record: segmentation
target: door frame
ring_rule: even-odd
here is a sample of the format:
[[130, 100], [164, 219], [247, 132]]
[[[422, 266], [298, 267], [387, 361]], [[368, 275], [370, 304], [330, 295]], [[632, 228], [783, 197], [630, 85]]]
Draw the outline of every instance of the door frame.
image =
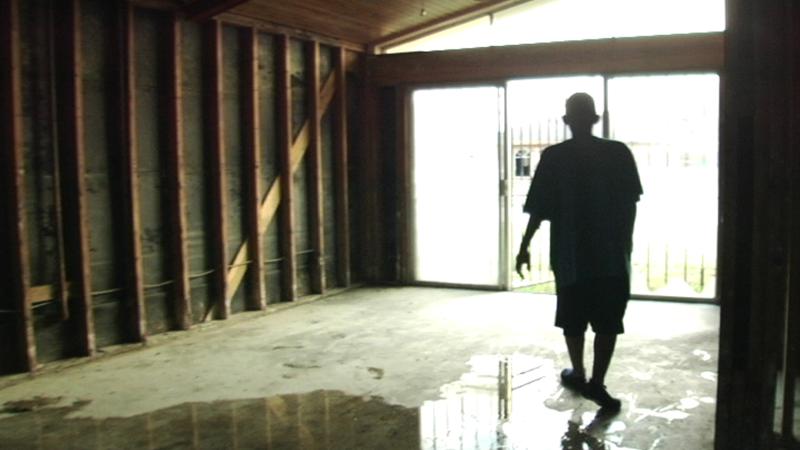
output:
[[[510, 204], [508, 177], [511, 163], [507, 149], [507, 96], [506, 81], [492, 82], [432, 84], [415, 84], [398, 86], [396, 90], [397, 118], [397, 147], [398, 187], [400, 195], [398, 218], [401, 224], [399, 228], [398, 263], [399, 281], [404, 285], [485, 290], [492, 291], [507, 291], [510, 287], [511, 275], [508, 262], [510, 257], [509, 253], [510, 225], [507, 215]], [[415, 153], [413, 95], [414, 91], [431, 89], [486, 88], [496, 87], [500, 92], [502, 104], [497, 104], [502, 114], [497, 145], [499, 194], [498, 201], [499, 219], [498, 228], [498, 279], [496, 285], [479, 285], [442, 282], [419, 281], [414, 279], [415, 226], [416, 218], [412, 200], [414, 196], [413, 174]]]

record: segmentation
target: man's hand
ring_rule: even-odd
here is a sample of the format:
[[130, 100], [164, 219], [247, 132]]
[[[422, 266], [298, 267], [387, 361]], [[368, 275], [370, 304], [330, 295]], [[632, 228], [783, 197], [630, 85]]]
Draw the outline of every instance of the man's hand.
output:
[[522, 248], [519, 252], [516, 258], [516, 271], [523, 280], [525, 277], [522, 271], [523, 266], [527, 266], [528, 271], [530, 272], [530, 257], [529, 252], [526, 248]]

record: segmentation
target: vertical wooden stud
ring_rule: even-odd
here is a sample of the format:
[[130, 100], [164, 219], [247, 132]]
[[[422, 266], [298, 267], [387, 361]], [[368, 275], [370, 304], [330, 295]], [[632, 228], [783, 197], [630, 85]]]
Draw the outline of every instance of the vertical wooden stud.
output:
[[337, 85], [334, 114], [335, 118], [334, 138], [336, 199], [337, 247], [337, 269], [338, 285], [345, 287], [349, 286], [351, 281], [350, 262], [349, 192], [348, 179], [348, 135], [346, 60], [346, 52], [345, 48], [339, 48], [335, 55], [335, 68]]
[[397, 197], [398, 201], [396, 215], [398, 217], [397, 232], [398, 247], [395, 255], [396, 261], [396, 275], [398, 280], [402, 282], [410, 282], [412, 278], [409, 261], [412, 250], [411, 245], [412, 225], [411, 221], [410, 200], [412, 194], [411, 181], [411, 169], [410, 165], [411, 157], [407, 143], [410, 134], [411, 114], [411, 96], [408, 88], [398, 87], [396, 98], [396, 112], [397, 128], [396, 137], [397, 141], [396, 146]]
[[11, 296], [16, 312], [16, 323], [17, 365], [20, 369], [32, 372], [36, 371], [36, 348], [31, 305], [29, 298], [30, 271], [24, 207], [24, 182], [21, 91], [21, 63], [19, 33], [19, 0], [5, 0], [0, 3], [0, 60], [5, 61], [0, 70], [0, 153], [0, 168], [4, 182], [2, 195], [6, 195], [9, 208], [1, 213], [6, 215], [6, 239], [9, 251], [7, 255], [0, 255], [9, 261], [10, 290], [4, 294]]
[[307, 82], [309, 122], [309, 146], [307, 151], [309, 176], [309, 187], [308, 191], [310, 218], [309, 222], [313, 253], [310, 266], [311, 272], [311, 288], [313, 293], [322, 294], [325, 289], [325, 269], [324, 264], [325, 256], [323, 195], [322, 162], [321, 121], [322, 112], [320, 108], [320, 47], [318, 42], [311, 41], [306, 44], [306, 64], [308, 69]]
[[294, 301], [296, 297], [296, 273], [293, 207], [293, 174], [291, 160], [291, 153], [293, 134], [292, 119], [290, 45], [290, 40], [288, 36], [282, 35], [277, 39], [278, 45], [278, 53], [276, 57], [278, 64], [277, 76], [278, 122], [280, 173], [280, 233], [282, 260], [282, 274], [281, 272], [283, 298], [287, 301]]
[[230, 314], [231, 305], [230, 300], [227, 296], [227, 282], [228, 262], [226, 246], [227, 240], [226, 160], [224, 143], [223, 90], [223, 65], [222, 26], [221, 22], [214, 20], [207, 25], [207, 43], [206, 54], [208, 82], [206, 90], [208, 110], [207, 122], [211, 167], [211, 208], [213, 216], [213, 239], [214, 259], [217, 305], [217, 318], [226, 320]]
[[[67, 322], [70, 318], [69, 305], [69, 291], [66, 266], [67, 258], [65, 247], [64, 225], [61, 187], [62, 187], [60, 168], [60, 151], [58, 143], [59, 130], [57, 105], [58, 99], [56, 84], [51, 81], [49, 90], [50, 100], [50, 130], [52, 141], [52, 155], [53, 173], [52, 186], [54, 194], [52, 217], [55, 226], [57, 251], [56, 255], [58, 271], [58, 281], [55, 296], [61, 307], [61, 319]], [[50, 7], [48, 11], [48, 67], [51, 79], [55, 80], [57, 67], [55, 63], [57, 43], [55, 32], [56, 24], [54, 8]]]
[[167, 22], [168, 36], [167, 60], [168, 118], [169, 127], [168, 132], [169, 145], [168, 152], [168, 185], [170, 209], [171, 245], [171, 260], [173, 268], [172, 275], [175, 280], [173, 295], [176, 324], [179, 329], [188, 330], [192, 324], [192, 313], [189, 277], [188, 244], [188, 223], [186, 207], [186, 192], [185, 183], [182, 98], [181, 21], [174, 14]]
[[126, 298], [130, 315], [130, 338], [134, 341], [146, 341], [146, 321], [141, 238], [141, 221], [139, 197], [138, 166], [138, 139], [136, 129], [136, 96], [134, 19], [133, 8], [127, 1], [121, 0], [117, 3], [119, 18], [119, 53], [118, 66], [120, 98], [121, 177], [125, 218], [124, 253], [127, 257], [125, 278], [126, 282]]
[[258, 34], [254, 28], [249, 28], [244, 31], [244, 104], [245, 108], [244, 121], [244, 132], [245, 136], [247, 188], [246, 199], [247, 221], [247, 238], [248, 254], [250, 258], [248, 303], [249, 309], [262, 310], [266, 309], [266, 294], [265, 275], [263, 269], [263, 241], [260, 229], [260, 205], [262, 186], [260, 175], [262, 147], [260, 133], [259, 74]]
[[57, 17], [59, 52], [59, 88], [60, 92], [59, 115], [60, 131], [59, 146], [62, 151], [61, 159], [62, 189], [67, 250], [69, 257], [68, 276], [72, 284], [70, 304], [70, 314], [75, 340], [75, 353], [86, 356], [93, 356], [96, 349], [92, 303], [88, 211], [88, 198], [85, 179], [85, 168], [82, 70], [80, 0], [66, 0], [58, 3], [59, 11]]

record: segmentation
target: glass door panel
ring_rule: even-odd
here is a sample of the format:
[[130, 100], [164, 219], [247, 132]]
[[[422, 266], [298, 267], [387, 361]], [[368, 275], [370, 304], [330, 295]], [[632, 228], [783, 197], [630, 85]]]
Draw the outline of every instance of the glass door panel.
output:
[[[563, 141], [571, 137], [570, 132], [562, 120], [565, 110], [566, 98], [577, 92], [586, 92], [594, 98], [598, 114], [602, 114], [604, 99], [603, 77], [599, 76], [573, 76], [567, 77], [529, 79], [509, 81], [507, 85], [508, 99], [508, 145], [512, 162], [510, 219], [511, 224], [510, 255], [515, 256], [528, 221], [528, 215], [522, 211], [533, 174], [542, 151], [549, 146]], [[524, 279], [513, 273], [512, 287], [528, 286], [536, 292], [555, 293], [554, 279], [549, 262], [549, 222], [545, 221], [535, 235], [531, 243], [531, 274]], [[595, 134], [602, 135], [602, 121], [595, 126]], [[508, 261], [510, 267], [514, 261]]]
[[495, 287], [503, 286], [500, 263], [502, 235], [500, 183], [502, 138], [505, 127], [503, 114], [504, 90], [498, 86], [417, 90], [413, 94], [413, 191], [414, 281], [418, 282]]
[[719, 77], [715, 74], [692, 74], [686, 75], [633, 76], [610, 78], [608, 82], [608, 107], [611, 138], [624, 142], [630, 147], [636, 160], [644, 192], [639, 204], [634, 236], [634, 251], [632, 257], [632, 294], [672, 297], [715, 297], [718, 214], [718, 145]]

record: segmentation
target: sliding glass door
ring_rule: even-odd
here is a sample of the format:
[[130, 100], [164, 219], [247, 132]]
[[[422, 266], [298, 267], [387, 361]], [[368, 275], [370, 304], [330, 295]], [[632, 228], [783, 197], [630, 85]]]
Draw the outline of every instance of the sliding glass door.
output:
[[480, 87], [417, 90], [413, 94], [413, 146], [412, 159], [413, 181], [413, 281], [421, 283], [492, 287], [505, 287], [504, 249], [503, 210], [500, 183], [504, 176], [503, 152], [504, 142], [504, 88]]
[[543, 148], [572, 137], [562, 119], [566, 98], [577, 91], [592, 94], [601, 120], [595, 127], [594, 134], [626, 143], [635, 157], [645, 193], [639, 202], [632, 259], [632, 292], [635, 297], [714, 298], [716, 281], [719, 79], [717, 74], [671, 74], [654, 76], [576, 76], [508, 81], [505, 88], [485, 87], [416, 90], [413, 95], [413, 282], [498, 287], [521, 287], [538, 292], [555, 293], [554, 281], [549, 262], [549, 224], [545, 222], [531, 244], [531, 272], [521, 279], [513, 272], [513, 259], [529, 217], [521, 211]]

